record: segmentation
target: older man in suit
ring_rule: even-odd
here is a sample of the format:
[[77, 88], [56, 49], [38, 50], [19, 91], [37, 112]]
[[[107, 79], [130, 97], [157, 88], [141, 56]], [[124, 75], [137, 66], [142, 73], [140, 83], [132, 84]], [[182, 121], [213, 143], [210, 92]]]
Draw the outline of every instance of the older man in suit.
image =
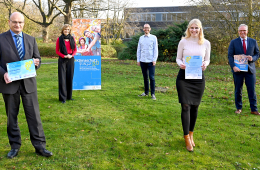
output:
[[[247, 37], [248, 30], [248, 26], [244, 24], [241, 24], [238, 28], [238, 32], [240, 37], [235, 39], [231, 41], [228, 49], [228, 53], [229, 63], [231, 67], [233, 74], [235, 89], [235, 104], [237, 109], [234, 113], [240, 114], [242, 111], [242, 92], [244, 79], [247, 87], [248, 96], [250, 104], [251, 112], [251, 114], [258, 115], [260, 115], [257, 108], [257, 99], [255, 89], [256, 78], [256, 74], [255, 63], [259, 57], [259, 50], [258, 45], [256, 40], [251, 38]], [[239, 68], [235, 66], [234, 59], [234, 55], [239, 55], [244, 53], [247, 57], [248, 61], [248, 72], [244, 72], [239, 69]]]
[[1, 34], [0, 35], [0, 94], [1, 92], [4, 99], [7, 117], [7, 132], [11, 149], [7, 156], [8, 158], [12, 158], [18, 155], [19, 150], [21, 145], [21, 137], [20, 130], [18, 124], [17, 118], [19, 111], [20, 100], [20, 96], [21, 96], [28, 126], [30, 134], [30, 138], [31, 142], [35, 148], [36, 153], [42, 156], [48, 157], [52, 156], [52, 152], [45, 149], [46, 143], [45, 137], [40, 117], [39, 107], [37, 95], [37, 88], [36, 81], [35, 77], [15, 81], [11, 81], [8, 75], [6, 64], [13, 62], [30, 59], [33, 59], [37, 70], [40, 66], [41, 60], [37, 45], [35, 38], [28, 35], [22, 32], [24, 24], [24, 16], [18, 12], [12, 13], [8, 22], [9, 24], [10, 30]]

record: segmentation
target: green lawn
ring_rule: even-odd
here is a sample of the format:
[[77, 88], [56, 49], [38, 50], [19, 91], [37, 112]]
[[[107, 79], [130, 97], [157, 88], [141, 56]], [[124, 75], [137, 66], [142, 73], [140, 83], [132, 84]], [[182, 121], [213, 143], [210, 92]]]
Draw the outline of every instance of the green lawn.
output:
[[[233, 92], [234, 88], [232, 74], [228, 65], [222, 66], [210, 65], [205, 72], [206, 82], [206, 87], [199, 110], [197, 122], [194, 133], [194, 138], [196, 145], [193, 152], [187, 152], [184, 142], [180, 115], [181, 109], [178, 99], [175, 84], [178, 68], [176, 63], [157, 62], [156, 71], [156, 86], [170, 88], [166, 93], [156, 93], [157, 100], [153, 101], [150, 97], [141, 98], [136, 95], [143, 93], [143, 81], [140, 67], [136, 66], [136, 61], [102, 60], [102, 90], [92, 91], [73, 91], [74, 101], [69, 101], [62, 105], [58, 100], [57, 59], [43, 58], [42, 62], [51, 64], [43, 64], [37, 73], [38, 93], [42, 121], [47, 141], [47, 148], [55, 155], [47, 159], [36, 155], [29, 139], [29, 133], [22, 106], [19, 115], [19, 124], [22, 135], [22, 146], [18, 156], [10, 160], [6, 156], [10, 149], [6, 132], [6, 118], [3, 99], [0, 97], [0, 169], [95, 169], [99, 170], [106, 169], [134, 170], [145, 169], [260, 169], [260, 116], [251, 115], [247, 93], [244, 86], [243, 99], [244, 105], [242, 114], [238, 115], [234, 113], [235, 109]], [[257, 69], [257, 95], [259, 100], [260, 69]]]

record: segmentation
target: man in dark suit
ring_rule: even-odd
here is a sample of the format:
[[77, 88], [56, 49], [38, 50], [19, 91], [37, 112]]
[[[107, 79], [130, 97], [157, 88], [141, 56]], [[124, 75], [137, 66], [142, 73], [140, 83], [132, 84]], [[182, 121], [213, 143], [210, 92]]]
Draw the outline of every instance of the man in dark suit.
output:
[[[251, 114], [258, 115], [260, 115], [257, 108], [257, 99], [255, 91], [256, 75], [255, 63], [259, 57], [259, 50], [258, 45], [256, 40], [251, 38], [247, 37], [248, 30], [248, 26], [244, 24], [241, 24], [238, 28], [238, 32], [240, 37], [235, 39], [231, 41], [228, 49], [228, 53], [229, 63], [231, 67], [233, 74], [235, 89], [235, 104], [237, 109], [234, 113], [240, 114], [242, 111], [242, 92], [244, 79], [247, 87], [248, 96], [250, 104], [251, 112]], [[244, 53], [247, 57], [248, 61], [248, 72], [244, 72], [239, 70], [239, 68], [235, 66], [234, 59], [234, 55], [240, 55]]]
[[21, 137], [20, 130], [18, 124], [17, 117], [19, 112], [20, 98], [21, 95], [25, 114], [29, 129], [31, 142], [35, 148], [36, 153], [42, 156], [46, 156], [47, 157], [52, 156], [52, 152], [45, 149], [46, 143], [45, 137], [40, 117], [39, 107], [37, 95], [37, 88], [36, 81], [35, 77], [21, 80], [14, 81], [12, 82], [9, 78], [6, 65], [8, 63], [29, 59], [33, 59], [37, 70], [40, 66], [41, 60], [37, 45], [35, 38], [28, 35], [22, 32], [24, 24], [24, 17], [20, 12], [15, 12], [10, 16], [9, 23], [10, 30], [1, 34], [0, 35], [0, 94], [1, 92], [4, 99], [7, 117], [7, 132], [11, 149], [7, 156], [8, 158], [12, 158], [18, 155], [19, 150], [21, 145]]

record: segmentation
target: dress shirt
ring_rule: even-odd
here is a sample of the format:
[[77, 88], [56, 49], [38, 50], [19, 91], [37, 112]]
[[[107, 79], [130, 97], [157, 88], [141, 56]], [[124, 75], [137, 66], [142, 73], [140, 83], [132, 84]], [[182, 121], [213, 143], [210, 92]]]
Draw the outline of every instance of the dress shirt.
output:
[[[246, 36], [245, 40], [246, 50], [247, 48], [247, 38]], [[243, 38], [240, 37], [242, 45], [243, 47]]]
[[15, 45], [17, 49], [17, 41], [15, 35], [19, 35], [20, 36], [19, 39], [20, 40], [23, 52], [23, 56], [25, 56], [25, 50], [23, 37], [23, 33], [22, 32], [19, 34], [15, 34], [11, 29], [10, 31], [15, 44]]
[[144, 35], [140, 37], [138, 44], [137, 53], [137, 62], [146, 62], [144, 63], [156, 62], [158, 57], [158, 46], [157, 37], [151, 34], [147, 34], [149, 35]]

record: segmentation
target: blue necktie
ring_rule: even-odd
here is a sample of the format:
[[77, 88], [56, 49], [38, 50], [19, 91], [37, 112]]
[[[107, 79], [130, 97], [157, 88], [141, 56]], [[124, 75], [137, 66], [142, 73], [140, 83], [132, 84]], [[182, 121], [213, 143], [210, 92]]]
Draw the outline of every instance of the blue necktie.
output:
[[19, 37], [22, 37], [19, 35], [15, 35], [17, 43], [17, 49], [19, 56], [22, 61], [23, 57], [23, 52], [21, 43], [19, 39]]

